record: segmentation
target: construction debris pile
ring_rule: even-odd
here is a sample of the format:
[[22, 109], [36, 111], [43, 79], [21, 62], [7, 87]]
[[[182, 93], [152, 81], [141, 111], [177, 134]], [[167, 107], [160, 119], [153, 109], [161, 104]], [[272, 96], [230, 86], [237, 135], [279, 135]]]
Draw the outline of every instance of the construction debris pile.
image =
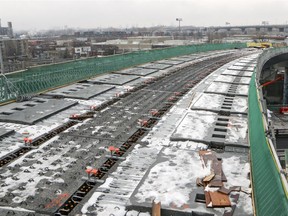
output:
[[[215, 152], [211, 151], [200, 151], [199, 154], [203, 163], [203, 166], [211, 168], [211, 173], [203, 178], [197, 178], [197, 186], [204, 188], [205, 199], [205, 203], [207, 208], [220, 208], [231, 207], [231, 209], [225, 210], [223, 215], [227, 216], [232, 215], [236, 208], [239, 197], [239, 193], [230, 193], [233, 192], [242, 192], [247, 193], [247, 190], [242, 190], [241, 186], [234, 186], [227, 188], [225, 186], [227, 179], [223, 171], [222, 166], [222, 159], [216, 156]], [[202, 200], [198, 197], [198, 201]]]

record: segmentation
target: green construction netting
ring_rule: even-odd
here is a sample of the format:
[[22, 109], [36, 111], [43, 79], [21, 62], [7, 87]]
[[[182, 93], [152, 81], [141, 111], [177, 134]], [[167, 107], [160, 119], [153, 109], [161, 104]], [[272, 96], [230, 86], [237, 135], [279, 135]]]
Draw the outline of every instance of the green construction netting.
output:
[[288, 202], [286, 194], [282, 184], [280, 174], [275, 163], [274, 158], [266, 139], [261, 110], [260, 111], [259, 100], [257, 92], [255, 77], [255, 72], [251, 80], [250, 84], [249, 95], [249, 129], [250, 151], [252, 172], [252, 176], [255, 208], [257, 216], [288, 216]]
[[238, 48], [242, 48], [246, 47], [246, 43], [227, 43], [223, 44], [206, 44], [187, 46], [181, 46], [169, 48], [135, 52], [131, 53], [100, 58], [93, 58], [82, 60], [78, 60], [65, 63], [42, 66], [31, 68], [25, 71], [12, 74], [7, 74], [6, 77], [0, 77], [0, 103], [15, 99], [17, 96], [38, 93], [43, 91], [86, 79], [104, 73], [118, 70], [146, 63], [152, 61], [162, 60], [163, 59], [200, 52]]

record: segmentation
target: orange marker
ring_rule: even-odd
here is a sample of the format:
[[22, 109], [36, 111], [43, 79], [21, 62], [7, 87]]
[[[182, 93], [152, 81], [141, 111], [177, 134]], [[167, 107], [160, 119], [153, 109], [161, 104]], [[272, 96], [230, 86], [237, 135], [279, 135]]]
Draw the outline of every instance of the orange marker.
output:
[[91, 175], [92, 174], [96, 176], [96, 175], [98, 172], [98, 170], [96, 169], [92, 169], [91, 171]]

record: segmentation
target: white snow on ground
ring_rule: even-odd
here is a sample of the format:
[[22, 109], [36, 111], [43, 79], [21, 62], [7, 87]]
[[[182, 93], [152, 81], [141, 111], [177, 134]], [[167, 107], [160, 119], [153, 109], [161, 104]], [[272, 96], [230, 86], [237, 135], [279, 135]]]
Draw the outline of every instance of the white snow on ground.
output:
[[[234, 65], [239, 66], [246, 66], [248, 64], [245, 62], [238, 62]], [[249, 63], [249, 65], [250, 65], [250, 64]]]
[[[28, 137], [33, 139], [39, 136], [52, 130], [60, 125], [62, 123], [58, 122], [60, 123], [54, 123], [48, 126], [42, 125], [36, 125], [28, 126], [17, 131], [21, 134], [29, 133]], [[23, 137], [25, 137], [24, 135]]]
[[226, 82], [233, 82], [235, 78], [235, 76], [223, 75], [218, 76], [215, 80], [215, 81]]
[[[245, 212], [246, 215], [253, 215], [253, 210], [252, 201], [251, 197], [247, 194], [243, 193], [241, 193], [239, 197], [238, 203], [237, 204], [237, 208], [241, 209], [242, 212]], [[232, 193], [233, 195], [233, 192]]]
[[240, 158], [241, 157], [236, 156], [232, 156], [227, 158], [222, 158], [222, 166], [223, 172], [224, 172], [227, 179], [227, 182], [225, 183], [225, 187], [230, 188], [228, 187], [236, 186], [240, 186], [246, 188], [244, 189], [248, 189], [249, 188], [250, 180], [248, 177], [248, 173], [250, 172], [250, 166], [248, 162], [246, 163], [241, 163]]
[[[232, 83], [236, 77], [235, 76], [225, 75], [221, 75], [217, 77], [215, 81], [220, 82], [230, 82]], [[245, 84], [249, 84], [251, 79], [252, 78], [246, 77], [241, 77], [240, 81], [238, 82]]]
[[[27, 212], [35, 213], [35, 211], [24, 209], [25, 208], [16, 207], [12, 208], [14, 207], [0, 206], [0, 213], [2, 208], [4, 210], [9, 210], [17, 212], [18, 211], [22, 212], [26, 212], [29, 213]], [[17, 216], [17, 213], [16, 214]]]
[[222, 75], [237, 75], [241, 72], [240, 71], [232, 70], [226, 70], [224, 71], [223, 71]]
[[[234, 186], [241, 186], [242, 189], [247, 190], [249, 187], [250, 183], [250, 179], [248, 178], [248, 174], [250, 171], [250, 165], [248, 162], [244, 163], [240, 161], [240, 157], [235, 156], [231, 156], [231, 157], [222, 159], [222, 166], [223, 172], [224, 172], [227, 179], [227, 182], [223, 185], [227, 188]], [[237, 204], [237, 208], [241, 208], [241, 211], [245, 212], [248, 215], [253, 215], [253, 210], [251, 197], [248, 195], [242, 192], [240, 192], [240, 196]]]
[[[208, 147], [201, 143], [195, 143], [190, 141], [182, 142], [170, 142], [170, 137], [174, 130], [176, 125], [179, 124], [185, 113], [189, 111], [189, 107], [195, 97], [195, 93], [190, 92], [181, 99], [157, 124], [141, 141], [147, 141], [149, 144], [145, 147], [140, 147], [140, 145], [136, 145], [132, 152], [127, 156], [126, 160], [121, 163], [115, 172], [108, 176], [110, 176], [107, 184], [101, 186], [101, 188], [112, 189], [114, 188], [110, 186], [118, 186], [125, 190], [127, 194], [125, 196], [121, 196], [122, 200], [120, 201], [116, 199], [119, 195], [113, 191], [110, 197], [105, 198], [105, 193], [97, 191], [82, 208], [82, 213], [88, 213], [95, 212], [96, 208], [101, 208], [101, 212], [97, 211], [98, 215], [108, 215], [112, 211], [114, 215], [113, 207], [114, 209], [115, 207], [120, 216], [120, 214], [125, 203], [129, 201], [130, 196], [136, 188], [146, 172], [155, 161], [158, 154], [163, 147], [164, 146], [176, 147], [178, 149], [204, 149]], [[133, 182], [124, 179], [133, 179]], [[164, 133], [168, 136], [163, 136]], [[97, 199], [101, 196], [100, 200]], [[134, 166], [131, 166], [133, 162]], [[136, 167], [135, 164], [139, 164]]]
[[3, 128], [7, 129], [8, 130], [14, 130], [16, 131], [22, 129], [24, 126], [25, 128], [25, 125], [10, 123], [6, 123], [0, 122], [0, 127]]
[[249, 76], [250, 77], [251, 77], [253, 73], [251, 72], [246, 71], [244, 72], [240, 71], [232, 70], [227, 70], [223, 71], [222, 75], [235, 75], [235, 76], [239, 74], [241, 72], [242, 72], [242, 73], [244, 77], [241, 78], [243, 79], [245, 77]]
[[150, 213], [146, 212], [145, 214], [144, 212], [140, 213], [137, 211], [132, 210], [132, 211], [127, 212], [125, 216], [150, 216]]
[[[225, 97], [224, 95], [214, 94], [205, 93], [201, 93], [201, 96], [197, 98], [197, 101], [193, 104], [192, 108], [193, 107], [208, 109], [218, 109], [221, 107], [223, 100], [224, 102]], [[246, 97], [234, 97], [233, 104], [233, 109], [240, 112], [246, 112], [248, 108], [248, 104], [247, 99]]]
[[[31, 151], [23, 157], [22, 157], [7, 166], [13, 169], [16, 164], [21, 164], [20, 170], [17, 174], [13, 174], [9, 169], [4, 173], [0, 174], [5, 177], [6, 177], [4, 181], [1, 181], [1, 184], [5, 184], [6, 186], [1, 187], [0, 198], [5, 197], [6, 193], [12, 190], [15, 196], [13, 200], [16, 204], [26, 200], [28, 196], [34, 196], [36, 192], [38, 183], [42, 180], [48, 180], [52, 182], [63, 182], [63, 179], [56, 177], [48, 177], [44, 175], [40, 176], [38, 172], [43, 172], [44, 174], [50, 170], [55, 170], [61, 168], [64, 170], [68, 169], [66, 166], [77, 159], [67, 157], [63, 158], [62, 155], [65, 152], [61, 152], [53, 156], [49, 156], [49, 160], [46, 160], [41, 153], [44, 152], [43, 148], [60, 137], [56, 136], [42, 145], [37, 149]], [[34, 163], [33, 167], [29, 166], [23, 166], [26, 164], [22, 161], [25, 159], [29, 161], [30, 160], [36, 160], [42, 163]], [[50, 164], [56, 160], [60, 160], [55, 166]], [[18, 189], [19, 185], [23, 185], [25, 187], [22, 189]], [[30, 159], [28, 155], [32, 155], [35, 157]], [[66, 152], [71, 149], [67, 147]]]
[[234, 70], [242, 70], [243, 68], [243, 66], [238, 66], [232, 65], [234, 66], [231, 66], [227, 69]]
[[242, 77], [240, 81], [240, 83], [247, 84], [249, 84], [251, 80], [251, 78], [246, 77]]
[[244, 71], [243, 76], [247, 76], [252, 77], [253, 73], [254, 72], [245, 72]]
[[248, 67], [244, 70], [250, 71], [254, 71], [255, 69], [255, 67], [254, 66], [250, 66]]
[[248, 125], [246, 116], [245, 118], [241, 117], [241, 115], [238, 115], [237, 117], [232, 116], [231, 115], [229, 119], [227, 135], [225, 141], [235, 143], [239, 142], [239, 141], [247, 139], [247, 133]]
[[248, 98], [242, 97], [234, 97], [233, 104], [233, 108], [237, 111], [241, 112], [245, 112], [248, 111]]
[[0, 157], [2, 157], [24, 146], [24, 145], [23, 141], [15, 141], [9, 137], [7, 138], [5, 138], [5, 145], [2, 139], [1, 143], [2, 141], [3, 143], [0, 144]]
[[249, 85], [239, 85], [237, 89], [236, 93], [244, 95], [248, 95], [249, 89]]
[[99, 131], [100, 129], [104, 127], [105, 126], [95, 126], [94, 129], [96, 130], [92, 131], [92, 135], [93, 135]]
[[99, 100], [95, 99], [91, 98], [93, 99], [87, 100], [74, 99], [70, 98], [65, 98], [65, 100], [70, 101], [77, 101], [79, 104], [87, 106], [87, 109], [89, 109], [89, 106], [95, 106], [93, 105], [97, 106], [101, 105], [104, 101]]
[[[82, 211], [83, 214], [94, 212], [90, 210], [89, 211], [89, 207], [94, 206], [96, 209], [96, 201], [102, 197], [106, 195], [101, 192], [95, 192], [88, 201], [88, 202], [85, 203], [81, 211]], [[108, 177], [105, 182], [105, 183], [100, 186], [97, 190], [108, 189], [110, 188], [110, 184], [113, 182], [113, 178], [112, 177]], [[98, 211], [106, 213], [105, 211], [111, 212], [111, 205], [105, 205], [104, 207], [100, 207], [98, 210]], [[124, 215], [126, 211], [125, 210], [125, 206], [117, 206], [116, 211], [117, 213], [117, 210], [120, 216]], [[115, 207], [114, 205], [113, 208]]]
[[216, 119], [216, 114], [211, 112], [203, 111], [190, 111], [185, 117], [178, 127], [176, 129], [173, 135], [175, 137], [179, 137], [189, 139], [203, 139], [207, 136], [208, 130], [215, 121]]
[[[208, 92], [223, 93], [227, 93], [229, 88], [232, 85], [228, 83], [214, 82], [207, 88], [206, 92], [207, 91]], [[248, 95], [249, 87], [248, 85], [239, 85], [236, 91], [237, 94]]]
[[213, 82], [207, 89], [206, 91], [210, 92], [221, 93], [225, 93], [227, 92], [230, 85], [230, 84], [227, 83]]
[[143, 184], [140, 187], [137, 194], [136, 193], [137, 202], [141, 203], [149, 200], [155, 200], [155, 202], [161, 202], [161, 206], [168, 206], [172, 203], [179, 207], [188, 202], [189, 200], [189, 195], [191, 191], [191, 186], [186, 185], [195, 184], [196, 180], [199, 176], [201, 178], [210, 174], [210, 167], [203, 167], [198, 153], [193, 151], [189, 152], [184, 150], [178, 150], [167, 148], [163, 152], [164, 155], [167, 156], [167, 161], [160, 163], [156, 165], [151, 169], [147, 178]]
[[43, 125], [33, 125], [31, 126], [23, 125], [8, 123], [2, 123], [1, 122], [0, 127], [2, 126], [3, 128], [15, 130], [15, 134], [6, 138], [2, 139], [0, 145], [0, 157], [2, 157], [9, 153], [18, 149], [24, 146], [24, 138], [27, 137], [32, 138], [32, 140], [37, 137], [38, 137], [43, 134], [48, 132], [55, 128], [61, 124], [60, 122], [56, 123], [52, 122], [51, 124]]
[[215, 109], [220, 108], [221, 104], [222, 106], [222, 100], [223, 102], [224, 96], [222, 95], [212, 94], [208, 94], [202, 93], [200, 98], [193, 104], [193, 107], [196, 107], [210, 109]]
[[[125, 205], [128, 201], [133, 192], [149, 168], [156, 160], [157, 155], [161, 149], [161, 147], [156, 148], [152, 146], [148, 147], [141, 147], [140, 145], [136, 145], [132, 152], [127, 156], [126, 160], [120, 163], [115, 172], [109, 175], [104, 184], [100, 186], [97, 190], [83, 207], [81, 211], [85, 214], [92, 214], [97, 212], [97, 215], [101, 215], [105, 216], [110, 214], [112, 211], [114, 215], [124, 216], [126, 212], [125, 209]], [[109, 190], [109, 193], [101, 192], [104, 190]]]

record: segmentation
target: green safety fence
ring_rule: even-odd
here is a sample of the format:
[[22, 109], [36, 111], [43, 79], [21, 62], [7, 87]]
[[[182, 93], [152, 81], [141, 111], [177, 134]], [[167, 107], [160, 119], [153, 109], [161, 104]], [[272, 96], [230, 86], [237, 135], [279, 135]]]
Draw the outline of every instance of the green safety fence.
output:
[[178, 56], [191, 54], [199, 52], [203, 52], [215, 50], [221, 50], [237, 48], [246, 48], [246, 43], [226, 43], [224, 44], [205, 44], [186, 46], [182, 46], [146, 51], [141, 51], [125, 54], [106, 57], [91, 58], [83, 60], [77, 60], [64, 63], [30, 68], [24, 71], [5, 75], [7, 77], [0, 77], [0, 103], [15, 99], [18, 96], [37, 93], [50, 89], [87, 79], [97, 75], [122, 69], [150, 62]]
[[288, 207], [287, 192], [286, 192], [281, 179], [280, 173], [266, 137], [263, 121], [264, 121], [261, 109], [258, 92], [256, 84], [255, 73], [254, 73], [250, 82], [249, 95], [249, 130], [250, 152], [251, 161], [254, 202], [256, 213], [257, 216], [288, 216]]

